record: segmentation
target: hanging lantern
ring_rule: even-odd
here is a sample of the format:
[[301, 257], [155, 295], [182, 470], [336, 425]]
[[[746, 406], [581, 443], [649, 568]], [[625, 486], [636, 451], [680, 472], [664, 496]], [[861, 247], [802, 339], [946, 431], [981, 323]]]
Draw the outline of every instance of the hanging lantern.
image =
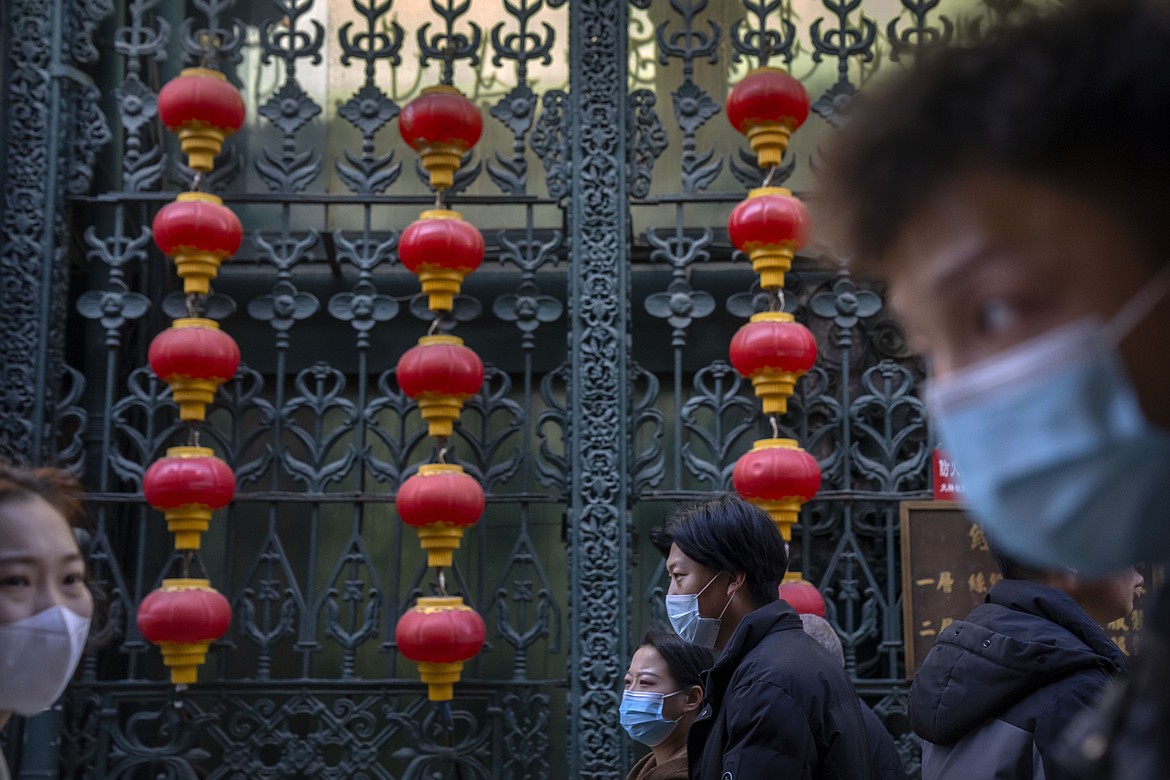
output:
[[730, 92], [726, 102], [727, 119], [736, 130], [746, 135], [752, 148], [757, 154], [759, 168], [767, 168], [779, 165], [791, 133], [801, 126], [807, 118], [810, 107], [808, 94], [801, 83], [783, 70], [772, 67], [759, 67], [749, 72]]
[[430, 185], [437, 190], [449, 188], [454, 183], [454, 174], [460, 167], [463, 155], [478, 142], [482, 133], [483, 121], [480, 110], [458, 90], [448, 84], [424, 88], [420, 95], [402, 108], [399, 118], [399, 128], [404, 141], [421, 155], [423, 165], [430, 175]]
[[815, 337], [805, 326], [795, 322], [791, 314], [784, 312], [762, 312], [751, 316], [749, 323], [740, 328], [734, 336], [730, 345], [730, 361], [742, 376], [751, 378], [756, 395], [761, 399], [764, 413], [768, 415], [787, 413], [787, 400], [793, 393], [796, 379], [805, 373], [814, 365], [817, 353]]
[[428, 294], [429, 306], [432, 310], [451, 311], [453, 304], [453, 297], [459, 293], [464, 277], [478, 268], [484, 257], [485, 245], [482, 233], [464, 219], [458, 211], [435, 209], [422, 212], [419, 220], [410, 224], [403, 232], [399, 240], [399, 257], [406, 268], [419, 277], [423, 293]]
[[152, 225], [155, 242], [163, 253], [174, 258], [178, 274], [184, 281], [184, 294], [208, 294], [210, 280], [216, 278], [221, 262], [238, 251], [242, 238], [242, 226], [235, 214], [223, 204], [218, 196], [200, 192], [187, 192], [179, 195], [175, 201], [163, 207], [156, 216]]
[[420, 597], [417, 604], [400, 617], [396, 627], [395, 637], [398, 648], [405, 657], [418, 663], [421, 680], [428, 685], [428, 699], [437, 702], [450, 701], [453, 697], [453, 686], [460, 678], [464, 662], [471, 659], [482, 649], [486, 636], [486, 627], [480, 615], [464, 604], [460, 597]]
[[182, 152], [188, 156], [188, 167], [201, 172], [210, 172], [214, 166], [214, 159], [220, 152], [224, 139], [241, 128], [245, 118], [245, 105], [239, 90], [230, 84], [222, 72], [206, 68], [187, 68], [160, 89], [157, 100], [158, 114], [167, 129], [178, 133]]
[[418, 401], [423, 419], [427, 421], [429, 436], [446, 438], [452, 434], [454, 421], [459, 417], [465, 400], [479, 392], [483, 384], [484, 372], [483, 363], [475, 352], [463, 345], [463, 339], [448, 335], [433, 335], [420, 338], [418, 344], [404, 353], [397, 366], [397, 377], [399, 385], [408, 396]]
[[148, 641], [160, 646], [164, 662], [171, 670], [171, 682], [176, 685], [196, 683], [197, 669], [204, 662], [209, 645], [224, 635], [231, 621], [231, 608], [226, 598], [211, 587], [207, 579], [167, 579], [162, 581], [162, 587], [149, 594], [138, 607], [137, 624], [142, 634]]
[[476, 523], [483, 514], [485, 507], [485, 495], [479, 483], [463, 471], [462, 467], [452, 464], [425, 464], [420, 467], [418, 472], [403, 482], [396, 497], [396, 508], [402, 521], [417, 529], [421, 546], [428, 553], [428, 566], [446, 568], [452, 566], [454, 550], [458, 548], [465, 528]]
[[155, 374], [171, 386], [174, 399], [180, 406], [180, 418], [187, 422], [204, 421], [206, 404], [211, 403], [219, 385], [231, 379], [237, 371], [240, 360], [239, 348], [233, 338], [220, 330], [216, 321], [200, 318], [182, 318], [174, 321], [172, 326], [154, 338], [148, 351], [148, 361]]
[[786, 543], [791, 541], [791, 526], [797, 522], [801, 505], [816, 495], [821, 483], [821, 473], [816, 460], [797, 445], [794, 439], [772, 438], [755, 441], [752, 449], [738, 460], [733, 470], [733, 486], [741, 497], [765, 510], [779, 529]]
[[175, 548], [181, 550], [200, 550], [201, 534], [208, 529], [213, 511], [226, 507], [234, 496], [236, 484], [234, 474], [226, 463], [215, 456], [210, 448], [190, 446], [169, 447], [166, 456], [154, 462], [145, 473], [142, 485], [146, 500], [153, 507], [163, 512], [170, 532], [175, 533]]
[[784, 275], [791, 267], [795, 251], [808, 242], [808, 215], [804, 205], [783, 187], [764, 187], [751, 190], [747, 199], [739, 203], [731, 213], [728, 224], [730, 240], [736, 248], [748, 254], [754, 271], [760, 275], [760, 287], [766, 289], [782, 288], [784, 283]]
[[789, 572], [785, 576], [778, 589], [778, 596], [787, 602], [799, 614], [812, 614], [824, 618], [826, 609], [823, 596], [813, 584], [803, 579], [799, 572]]

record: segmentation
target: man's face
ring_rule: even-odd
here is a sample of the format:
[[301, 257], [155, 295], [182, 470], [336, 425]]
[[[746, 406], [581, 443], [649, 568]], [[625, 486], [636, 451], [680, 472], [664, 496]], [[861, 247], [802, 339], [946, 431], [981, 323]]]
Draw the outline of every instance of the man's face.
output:
[[[1109, 319], [1157, 272], [1159, 265], [1143, 255], [1122, 224], [1094, 205], [1092, 190], [1070, 194], [1050, 185], [997, 173], [964, 174], [922, 206], [908, 223], [887, 258], [890, 302], [906, 329], [913, 348], [927, 359], [932, 377], [942, 377], [1059, 326], [1093, 315]], [[1170, 305], [1165, 301], [1126, 338], [1121, 349], [1146, 412], [1155, 422], [1170, 423], [1170, 393], [1166, 386], [1167, 364], [1166, 333], [1170, 333]]]

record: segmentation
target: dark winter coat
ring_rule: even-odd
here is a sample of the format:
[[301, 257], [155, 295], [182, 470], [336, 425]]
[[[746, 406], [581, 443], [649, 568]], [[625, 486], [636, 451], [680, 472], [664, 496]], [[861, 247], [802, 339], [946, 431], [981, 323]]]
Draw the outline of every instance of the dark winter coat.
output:
[[1061, 760], [1069, 775], [1084, 780], [1167, 780], [1170, 776], [1170, 627], [1170, 585], [1163, 585], [1151, 608], [1145, 610], [1145, 625], [1139, 638], [1140, 646], [1127, 680], [1111, 689], [1065, 731], [1062, 740]]
[[1062, 731], [1076, 715], [1089, 708], [1114, 675], [1126, 667], [1126, 657], [1070, 596], [1059, 590], [1028, 581], [1006, 579], [998, 582], [966, 620], [951, 623], [940, 635], [915, 678], [909, 698], [909, 714], [914, 731], [926, 741], [923, 752], [923, 780], [968, 780], [1000, 778], [1043, 780], [1067, 777], [1055, 763]]
[[905, 768], [889, 731], [875, 713], [863, 703], [861, 709], [869, 750], [869, 759], [873, 780], [906, 780]]
[[752, 612], [741, 622], [704, 682], [706, 700], [688, 735], [691, 780], [764, 780], [777, 777], [792, 780], [840, 778], [870, 780], [869, 761], [860, 701], [838, 661], [805, 633], [799, 615], [785, 602], [780, 600]]

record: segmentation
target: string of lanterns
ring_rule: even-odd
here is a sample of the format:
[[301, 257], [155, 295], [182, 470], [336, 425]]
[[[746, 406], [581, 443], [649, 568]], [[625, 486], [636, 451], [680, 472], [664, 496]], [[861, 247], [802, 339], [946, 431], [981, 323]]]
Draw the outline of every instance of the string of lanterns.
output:
[[[779, 530], [787, 547], [802, 504], [815, 497], [823, 479], [816, 459], [799, 447], [797, 440], [780, 437], [777, 416], [785, 413], [797, 380], [814, 366], [818, 350], [813, 334], [783, 309], [784, 274], [790, 270], [794, 255], [808, 240], [809, 220], [805, 206], [786, 188], [768, 185], [779, 166], [791, 136], [806, 120], [811, 105], [804, 85], [783, 70], [763, 65], [752, 70], [729, 92], [725, 110], [732, 127], [747, 136], [760, 168], [767, 171], [764, 182], [733, 209], [727, 226], [732, 245], [747, 255], [759, 277], [759, 287], [769, 294], [769, 310], [755, 314], [735, 334], [730, 345], [730, 360], [737, 372], [752, 382], [754, 391], [771, 423], [774, 437], [755, 441], [751, 450], [737, 461], [732, 474], [736, 492], [768, 513]], [[780, 597], [824, 615], [824, 603], [820, 593], [796, 571], [788, 571], [780, 588]]]
[[418, 403], [430, 436], [436, 439], [439, 463], [424, 464], [400, 485], [395, 501], [400, 520], [416, 529], [429, 566], [438, 570], [439, 596], [422, 596], [396, 623], [395, 639], [399, 652], [417, 664], [431, 702], [449, 702], [466, 662], [479, 653], [486, 639], [485, 621], [458, 596], [447, 595], [443, 570], [450, 567], [465, 529], [478, 521], [485, 510], [485, 494], [478, 482], [458, 465], [446, 463], [447, 441], [467, 399], [480, 392], [485, 377], [482, 359], [457, 336], [437, 332], [444, 316], [452, 311], [464, 278], [478, 268], [485, 254], [484, 236], [459, 213], [443, 206], [443, 194], [452, 186], [464, 154], [479, 141], [484, 126], [479, 108], [451, 85], [437, 85], [426, 88], [400, 111], [399, 128], [405, 143], [418, 152], [436, 195], [435, 208], [425, 211], [400, 235], [398, 250], [403, 265], [417, 276], [434, 317], [431, 330], [401, 356], [395, 370], [400, 389]]
[[198, 191], [203, 174], [211, 172], [225, 137], [239, 130], [245, 119], [244, 99], [221, 72], [204, 67], [186, 69], [163, 87], [158, 96], [158, 111], [164, 125], [179, 136], [181, 149], [195, 175], [191, 190], [160, 209], [151, 226], [158, 249], [173, 259], [186, 295], [189, 316], [177, 319], [151, 342], [147, 358], [153, 373], [170, 386], [182, 422], [188, 423], [188, 445], [172, 447], [145, 471], [142, 486], [147, 503], [163, 513], [181, 559], [182, 577], [163, 579], [161, 586], [146, 596], [137, 609], [137, 625], [145, 639], [159, 646], [174, 685], [195, 683], [210, 644], [223, 636], [231, 622], [231, 605], [205, 578], [191, 577], [190, 572], [214, 512], [227, 506], [234, 496], [236, 484], [232, 469], [209, 448], [199, 446], [199, 428], [219, 386], [234, 376], [240, 364], [240, 350], [234, 339], [213, 320], [200, 316], [200, 309], [222, 262], [237, 252], [243, 239], [240, 219], [215, 195]]

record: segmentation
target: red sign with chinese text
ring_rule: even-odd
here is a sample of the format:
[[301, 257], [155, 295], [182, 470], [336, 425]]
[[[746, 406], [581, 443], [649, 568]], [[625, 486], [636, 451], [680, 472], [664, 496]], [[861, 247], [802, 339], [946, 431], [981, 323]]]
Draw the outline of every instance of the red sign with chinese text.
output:
[[933, 452], [933, 499], [938, 500], [962, 500], [963, 492], [961, 482], [953, 461], [944, 450], [937, 448]]

